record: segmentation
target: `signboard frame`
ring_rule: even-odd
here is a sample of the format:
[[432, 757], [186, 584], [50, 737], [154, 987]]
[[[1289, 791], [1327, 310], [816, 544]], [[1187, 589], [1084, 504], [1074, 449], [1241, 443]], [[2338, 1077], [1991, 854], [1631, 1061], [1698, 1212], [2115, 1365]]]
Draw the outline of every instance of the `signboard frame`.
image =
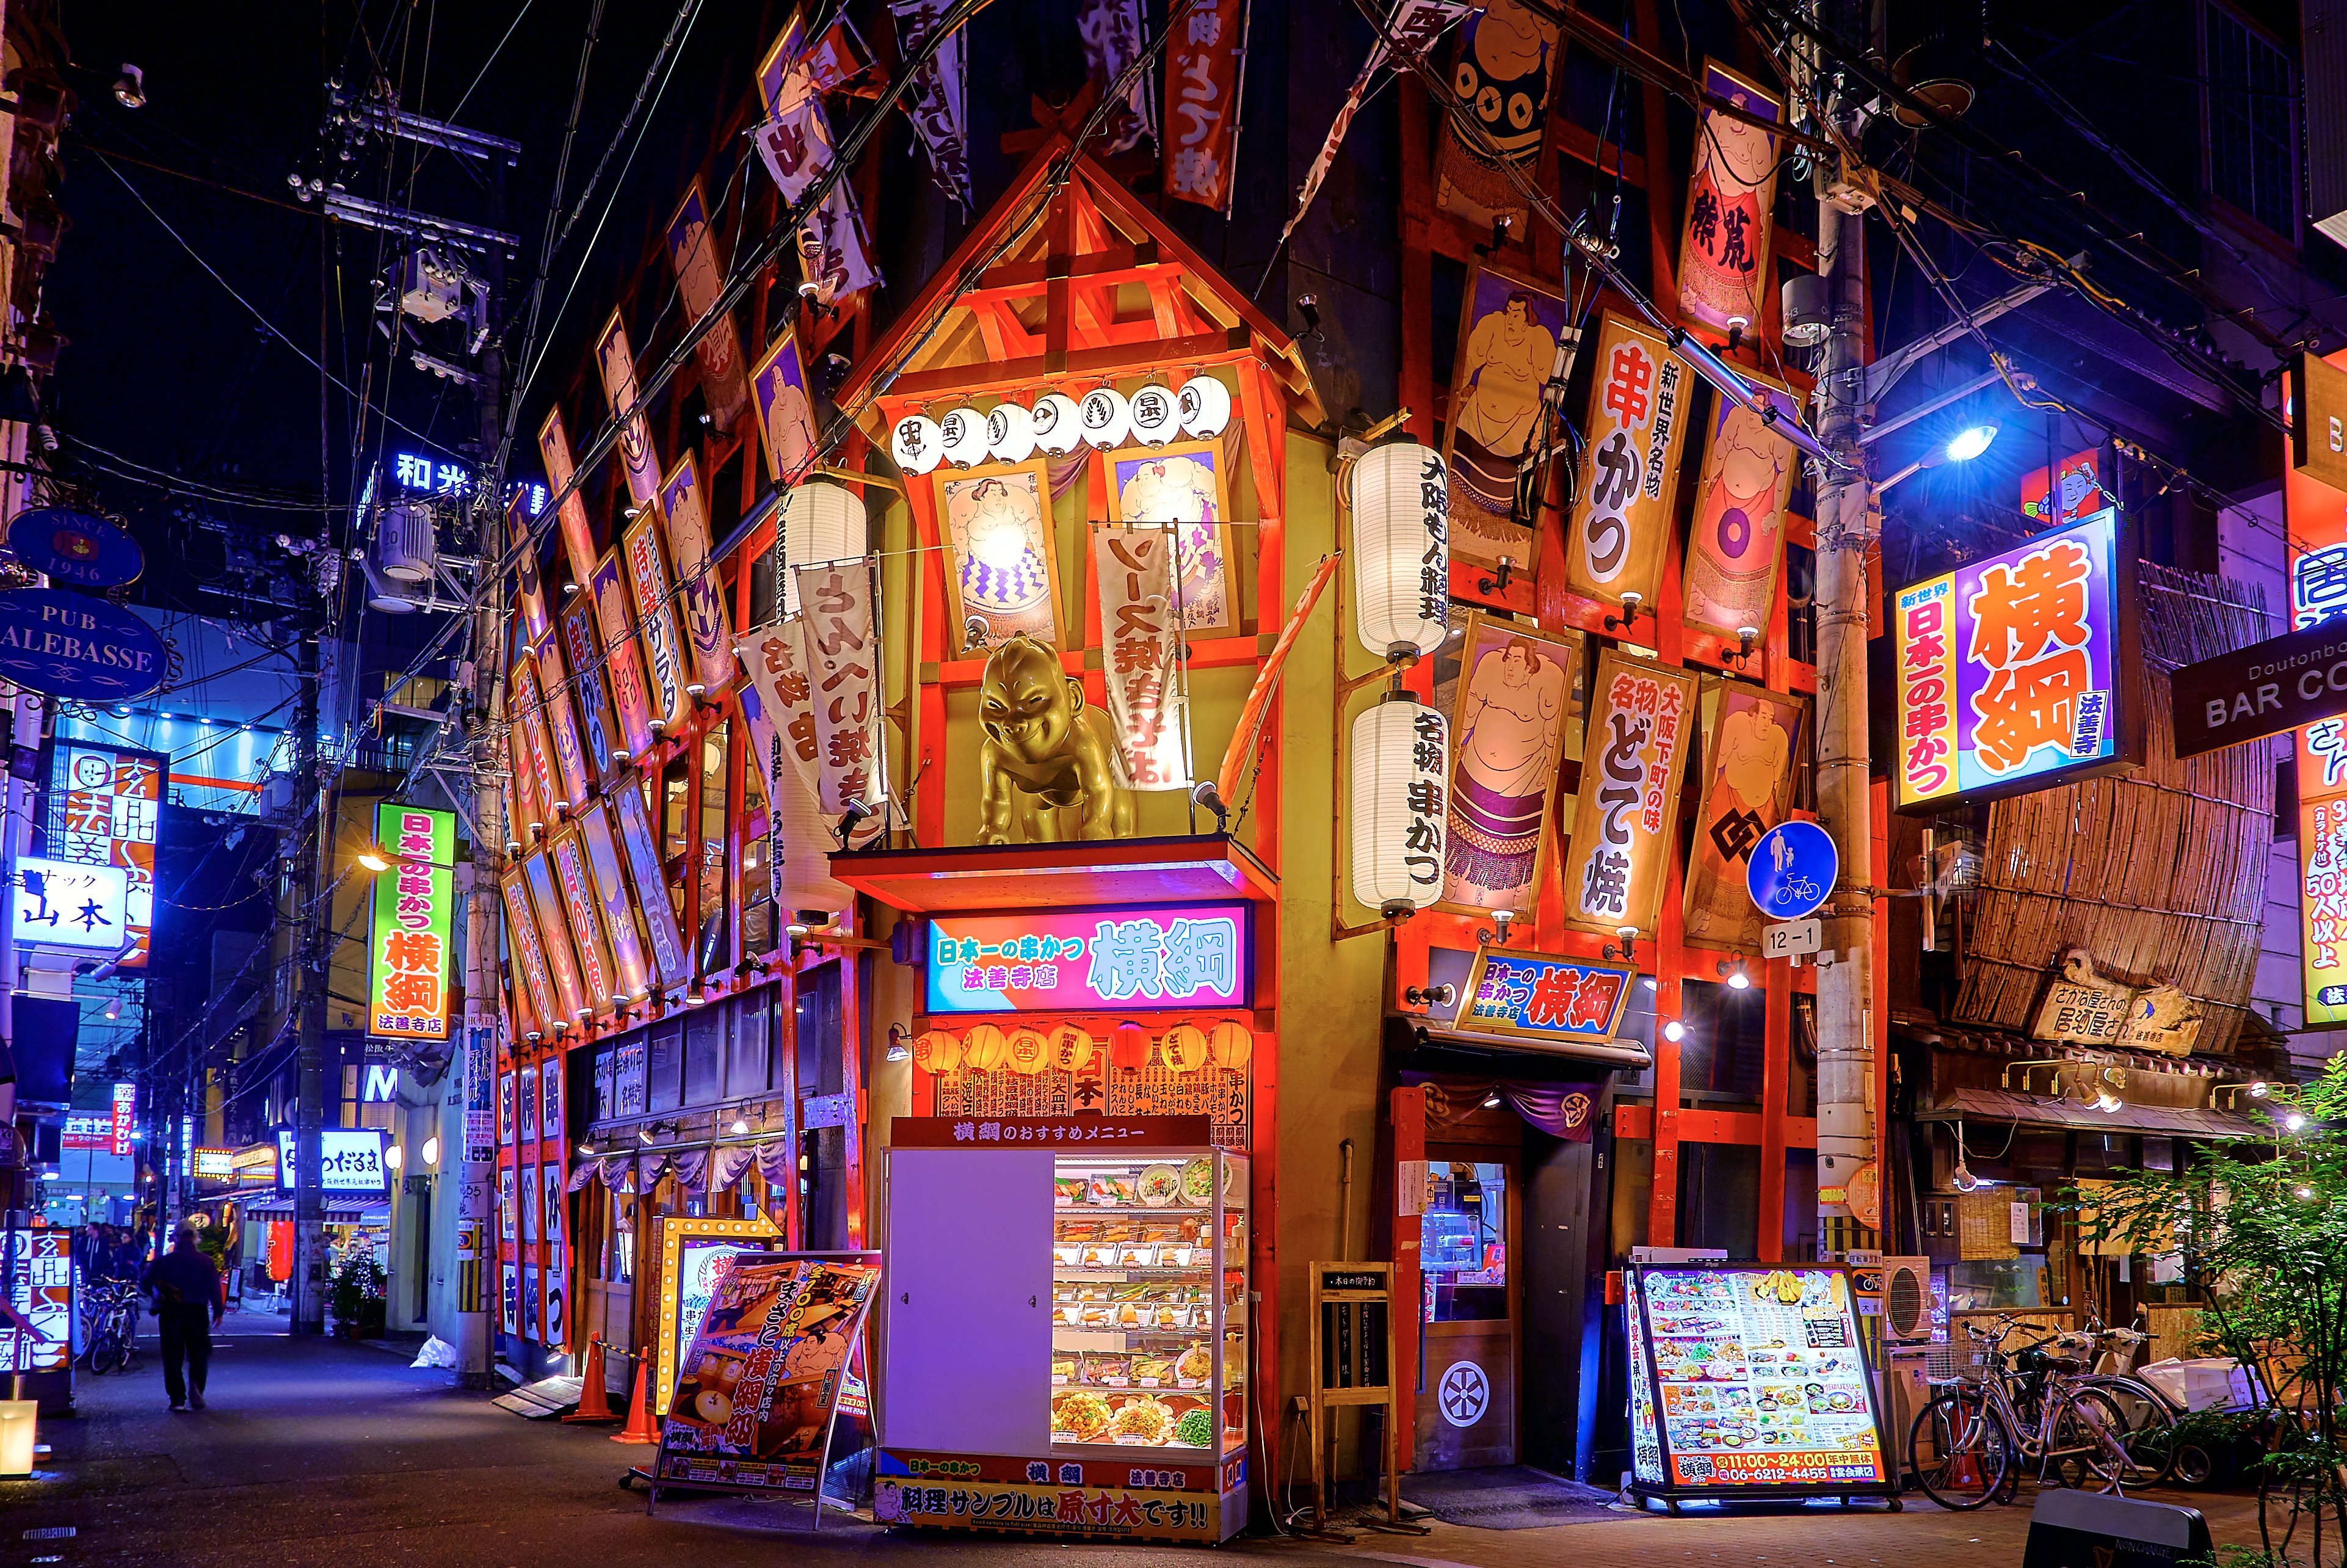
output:
[[[1606, 1044], [1617, 1040], [1638, 975], [1634, 966], [1599, 962], [1572, 956], [1478, 946], [1461, 996], [1456, 1020], [1460, 1029], [1555, 1045], [1571, 1046]], [[1542, 969], [1577, 969], [1588, 976], [1614, 976], [1619, 980], [1600, 1030], [1594, 1033], [1563, 1025], [1545, 1027], [1511, 1016], [1483, 1016], [1474, 1011], [1491, 965], [1495, 958], [1502, 964], [1525, 964]]]
[[[456, 814], [384, 799], [376, 804], [374, 830], [377, 852], [392, 861], [390, 868], [375, 874], [370, 899], [372, 917], [368, 949], [368, 1037], [446, 1041], [454, 1038], [456, 1028], [453, 981]], [[395, 1006], [388, 989], [393, 979], [426, 972], [405, 963], [391, 963], [390, 941], [401, 936], [431, 938], [436, 952], [430, 972], [438, 999], [428, 1016], [424, 1009]], [[413, 926], [401, 906], [414, 897], [419, 870], [422, 896], [430, 902], [421, 926]], [[427, 852], [420, 857], [403, 846], [414, 818], [422, 818], [420, 833]], [[412, 1020], [428, 1018], [435, 1020], [408, 1030], [382, 1028], [386, 1017]]]
[[[129, 883], [125, 912], [127, 936], [136, 939], [131, 953], [118, 961], [119, 970], [146, 968], [153, 945], [153, 897], [161, 809], [169, 795], [170, 756], [159, 751], [58, 736], [50, 741], [40, 773], [47, 786], [42, 815], [44, 853], [53, 858], [109, 865], [124, 868]], [[86, 815], [100, 797], [95, 785], [77, 785], [71, 774], [76, 756], [97, 753], [109, 759], [102, 797], [107, 804], [108, 821], [103, 858], [79, 851], [94, 847], [101, 835], [91, 830], [88, 816], [76, 817], [77, 804]], [[145, 809], [126, 815], [121, 803], [128, 801]], [[135, 830], [128, 837], [116, 830], [127, 823]], [[125, 792], [125, 784], [136, 785], [136, 793]]]
[[656, 1354], [652, 1414], [656, 1419], [666, 1416], [673, 1392], [679, 1360], [691, 1343], [684, 1326], [685, 1297], [683, 1270], [686, 1248], [692, 1242], [715, 1242], [733, 1246], [733, 1254], [770, 1254], [777, 1249], [760, 1244], [782, 1242], [781, 1232], [767, 1219], [733, 1220], [671, 1215], [661, 1218], [658, 1316], [659, 1339]]

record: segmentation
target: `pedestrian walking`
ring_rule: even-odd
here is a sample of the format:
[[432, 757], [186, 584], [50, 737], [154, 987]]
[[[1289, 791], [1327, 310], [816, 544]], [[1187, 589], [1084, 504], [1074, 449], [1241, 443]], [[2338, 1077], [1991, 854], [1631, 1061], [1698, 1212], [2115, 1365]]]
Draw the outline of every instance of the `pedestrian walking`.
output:
[[169, 1408], [204, 1409], [211, 1328], [218, 1327], [223, 1315], [221, 1282], [218, 1268], [198, 1245], [198, 1228], [183, 1222], [176, 1230], [174, 1248], [147, 1267], [140, 1286], [152, 1292], [159, 1327]]

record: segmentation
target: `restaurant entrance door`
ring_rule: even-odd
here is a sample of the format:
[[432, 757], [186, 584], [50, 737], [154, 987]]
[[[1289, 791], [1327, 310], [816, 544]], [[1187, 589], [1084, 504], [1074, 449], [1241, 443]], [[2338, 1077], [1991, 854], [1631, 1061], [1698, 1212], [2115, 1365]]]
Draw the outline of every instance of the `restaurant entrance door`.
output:
[[1453, 1470], [1517, 1463], [1521, 1286], [1519, 1260], [1521, 1163], [1515, 1151], [1491, 1145], [1434, 1145], [1428, 1148], [1429, 1190], [1421, 1231], [1421, 1327], [1422, 1388], [1416, 1403], [1415, 1469]]

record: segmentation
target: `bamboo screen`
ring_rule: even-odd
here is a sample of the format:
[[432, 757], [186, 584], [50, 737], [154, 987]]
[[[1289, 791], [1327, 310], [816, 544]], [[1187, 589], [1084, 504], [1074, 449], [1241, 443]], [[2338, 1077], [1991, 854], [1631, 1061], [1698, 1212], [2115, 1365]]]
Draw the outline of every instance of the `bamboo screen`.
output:
[[2048, 970], [2068, 946], [2086, 948], [2103, 975], [2132, 984], [2172, 983], [2199, 1001], [2205, 1017], [2194, 1050], [2226, 1052], [2239, 1030], [2258, 958], [2268, 856], [2272, 845], [2274, 769], [2270, 746], [2261, 743], [2239, 744], [2180, 762], [2174, 757], [2168, 675], [2173, 670], [2274, 634], [2257, 585], [2141, 564], [2146, 766], [2130, 776], [2100, 778], [1993, 803], [1980, 888], [1965, 929], [1963, 976], [1953, 1020], [2024, 1033]]

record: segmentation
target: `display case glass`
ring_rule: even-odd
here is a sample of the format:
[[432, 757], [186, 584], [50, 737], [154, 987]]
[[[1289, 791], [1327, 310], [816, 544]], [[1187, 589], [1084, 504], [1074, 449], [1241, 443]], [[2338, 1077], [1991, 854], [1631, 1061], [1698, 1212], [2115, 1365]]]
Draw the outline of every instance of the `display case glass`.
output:
[[1246, 1438], [1248, 1179], [1245, 1160], [1214, 1149], [1178, 1152], [1055, 1155], [1053, 1181], [1051, 1443], [1055, 1453], [1102, 1448], [1163, 1450], [1174, 1460], [1239, 1452]]

